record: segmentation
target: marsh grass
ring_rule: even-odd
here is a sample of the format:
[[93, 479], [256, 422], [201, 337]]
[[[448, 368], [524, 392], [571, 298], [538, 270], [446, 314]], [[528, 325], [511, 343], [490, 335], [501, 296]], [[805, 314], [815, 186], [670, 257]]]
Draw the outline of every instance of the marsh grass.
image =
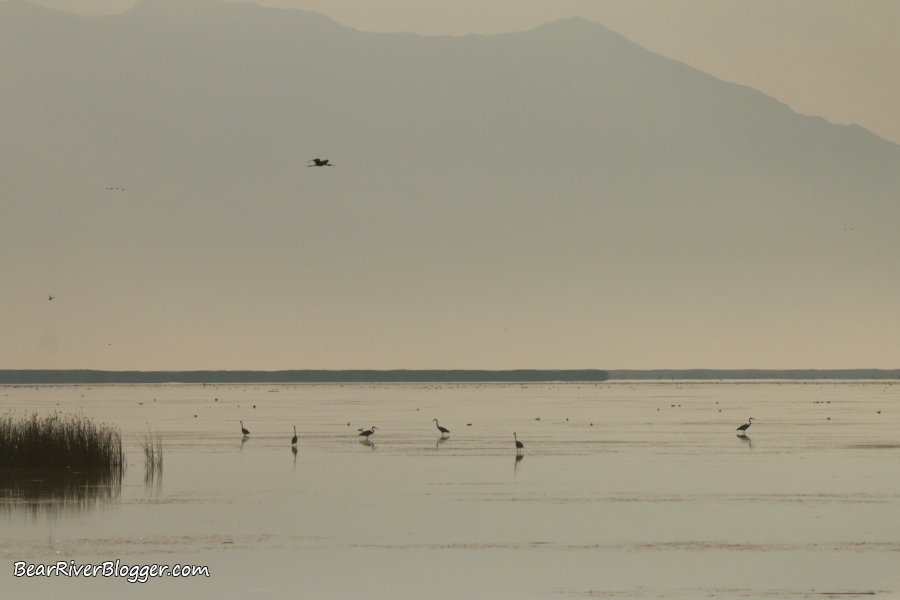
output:
[[42, 417], [36, 413], [28, 417], [17, 417], [8, 414], [0, 418], [0, 469], [32, 470], [39, 469], [63, 469], [124, 471], [126, 463], [119, 430], [113, 426], [96, 423], [84, 416], [54, 414]]
[[162, 471], [163, 465], [163, 447], [161, 438], [158, 433], [154, 436], [149, 430], [144, 440], [144, 456], [145, 478], [145, 485], [149, 487], [156, 483], [157, 485], [161, 484]]

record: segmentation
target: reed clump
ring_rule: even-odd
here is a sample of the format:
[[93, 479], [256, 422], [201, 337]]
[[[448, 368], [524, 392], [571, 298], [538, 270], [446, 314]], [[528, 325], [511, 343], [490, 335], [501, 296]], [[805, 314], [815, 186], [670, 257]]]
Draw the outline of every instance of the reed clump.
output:
[[98, 424], [84, 416], [54, 414], [46, 416], [35, 415], [19, 417], [11, 415], [0, 416], [0, 469], [103, 469], [124, 470], [126, 463], [119, 430], [111, 425]]
[[161, 480], [163, 464], [163, 450], [162, 439], [157, 432], [155, 436], [151, 433], [148, 433], [144, 440], [144, 455], [145, 477], [145, 483], [148, 487], [154, 483], [160, 484]]

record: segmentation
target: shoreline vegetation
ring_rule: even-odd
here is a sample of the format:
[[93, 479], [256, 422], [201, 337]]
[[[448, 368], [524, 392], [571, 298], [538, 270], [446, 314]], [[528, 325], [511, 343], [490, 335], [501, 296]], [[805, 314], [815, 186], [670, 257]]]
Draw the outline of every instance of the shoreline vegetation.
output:
[[163, 467], [163, 448], [162, 439], [158, 432], [154, 435], [150, 430], [148, 425], [148, 433], [144, 439], [144, 459], [145, 475], [144, 479], [146, 488], [151, 488], [155, 484], [160, 487]]
[[96, 423], [83, 415], [65, 415], [57, 413], [40, 417], [37, 413], [27, 416], [17, 416], [10, 414], [0, 417], [0, 471], [21, 469], [36, 470], [97, 470], [110, 472], [123, 471], [126, 463], [119, 430], [114, 426]]
[[900, 380], [900, 369], [812, 369], [778, 370], [742, 369], [730, 370], [704, 369], [674, 370], [600, 370], [594, 369], [560, 370], [522, 369], [516, 370], [297, 370], [271, 371], [111, 371], [89, 370], [0, 370], [0, 385], [89, 384], [149, 384], [172, 383], [215, 384], [244, 383], [431, 383], [574, 382], [596, 382], [612, 380]]

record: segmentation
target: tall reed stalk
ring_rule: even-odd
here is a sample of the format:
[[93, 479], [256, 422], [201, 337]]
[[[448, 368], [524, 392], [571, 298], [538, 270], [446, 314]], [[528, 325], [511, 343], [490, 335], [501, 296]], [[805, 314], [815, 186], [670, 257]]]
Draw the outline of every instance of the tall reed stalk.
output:
[[154, 437], [148, 426], [148, 434], [145, 438], [144, 445], [145, 485], [150, 486], [154, 483], [161, 484], [161, 480], [163, 464], [163, 451], [162, 440], [158, 433]]

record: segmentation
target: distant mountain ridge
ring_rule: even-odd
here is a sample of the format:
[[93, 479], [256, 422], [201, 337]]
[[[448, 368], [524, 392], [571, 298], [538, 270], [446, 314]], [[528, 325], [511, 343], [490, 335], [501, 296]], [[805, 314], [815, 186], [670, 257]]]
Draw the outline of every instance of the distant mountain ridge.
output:
[[[431, 364], [501, 368], [522, 364], [557, 366], [672, 365], [672, 357], [704, 365], [859, 364], [888, 367], [898, 364], [896, 304], [900, 295], [894, 266], [900, 261], [900, 147], [863, 129], [801, 115], [771, 97], [655, 54], [596, 23], [572, 18], [514, 34], [453, 37], [358, 32], [315, 13], [209, 0], [143, 0], [123, 15], [89, 18], [55, 12], [22, 0], [0, 1], [0, 137], [0, 276], [8, 285], [5, 300], [21, 321], [0, 346], [0, 363], [9, 367], [106, 365], [237, 366], [309, 366]], [[52, 321], [24, 295], [36, 289], [82, 304]], [[306, 169], [312, 158], [329, 158], [335, 169]]]

